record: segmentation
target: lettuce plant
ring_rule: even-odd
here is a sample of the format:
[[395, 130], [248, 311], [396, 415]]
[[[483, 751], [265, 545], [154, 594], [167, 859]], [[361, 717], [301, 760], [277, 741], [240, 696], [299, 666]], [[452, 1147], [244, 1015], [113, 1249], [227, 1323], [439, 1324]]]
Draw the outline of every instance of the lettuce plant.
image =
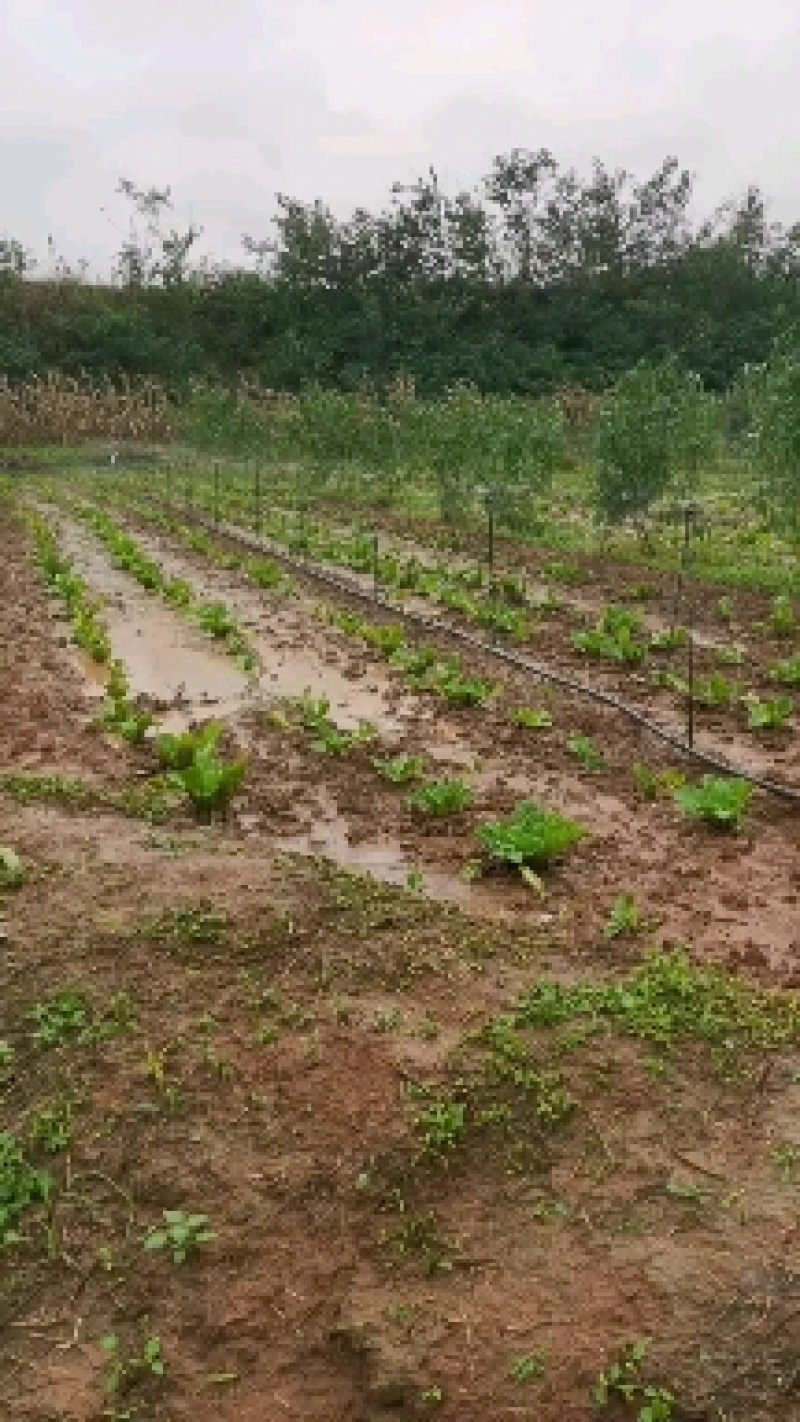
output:
[[521, 801], [507, 819], [482, 824], [475, 829], [476, 837], [493, 858], [503, 863], [518, 867], [528, 865], [545, 866], [587, 835], [588, 831], [577, 823], [554, 812], [548, 811], [531, 801]]
[[794, 703], [791, 697], [782, 695], [773, 698], [761, 699], [752, 694], [743, 698], [743, 702], [747, 710], [747, 728], [754, 731], [779, 729], [784, 726], [793, 715]]
[[441, 816], [462, 811], [472, 803], [473, 791], [463, 780], [443, 778], [429, 783], [408, 796], [407, 801], [410, 808], [432, 815]]
[[736, 777], [704, 775], [699, 785], [686, 785], [678, 787], [674, 792], [674, 800], [687, 814], [704, 820], [713, 827], [722, 830], [735, 830], [739, 827], [752, 794], [752, 787], [745, 781]]

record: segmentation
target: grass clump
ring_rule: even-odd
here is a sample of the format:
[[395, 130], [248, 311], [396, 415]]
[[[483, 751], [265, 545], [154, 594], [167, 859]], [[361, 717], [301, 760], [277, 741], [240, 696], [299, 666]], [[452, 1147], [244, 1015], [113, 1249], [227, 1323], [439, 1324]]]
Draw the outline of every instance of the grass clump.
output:
[[625, 979], [612, 983], [580, 983], [568, 985], [545, 979], [538, 980], [520, 996], [512, 1021], [519, 1027], [553, 1027], [579, 1019], [598, 1027], [605, 1023], [627, 1034], [654, 1042], [668, 1048], [683, 1040], [701, 1040], [726, 1060], [740, 1050], [772, 1048], [800, 1037], [800, 1003], [790, 995], [755, 987], [744, 980], [717, 967], [695, 965], [684, 948], [672, 950], [652, 949]]

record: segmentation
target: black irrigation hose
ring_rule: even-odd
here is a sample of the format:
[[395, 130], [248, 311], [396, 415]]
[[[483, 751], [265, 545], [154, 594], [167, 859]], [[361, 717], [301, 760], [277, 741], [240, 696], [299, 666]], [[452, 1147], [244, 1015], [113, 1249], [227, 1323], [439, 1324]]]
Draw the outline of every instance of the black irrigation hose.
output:
[[492, 644], [447, 622], [398, 606], [377, 592], [365, 590], [349, 578], [294, 555], [272, 540], [256, 536], [226, 523], [215, 524], [213, 520], [193, 510], [190, 518], [211, 530], [245, 546], [269, 553], [290, 568], [372, 606], [376, 605], [409, 623], [431, 632], [444, 634], [483, 654], [487, 654], [520, 670], [615, 710], [679, 753], [715, 770], [741, 779], [774, 796], [793, 803], [800, 803], [800, 790], [761, 777], [739, 768], [722, 758], [691, 746], [668, 730], [616, 696], [544, 666], [518, 654]]

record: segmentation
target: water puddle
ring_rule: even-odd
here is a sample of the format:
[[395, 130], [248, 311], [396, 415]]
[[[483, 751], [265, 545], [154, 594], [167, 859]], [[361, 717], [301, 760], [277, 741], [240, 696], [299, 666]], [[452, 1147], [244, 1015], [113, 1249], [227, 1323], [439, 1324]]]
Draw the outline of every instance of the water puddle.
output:
[[257, 690], [268, 697], [299, 697], [306, 693], [329, 700], [331, 718], [345, 729], [353, 729], [366, 720], [382, 733], [392, 735], [402, 730], [405, 721], [420, 719], [420, 707], [414, 698], [403, 693], [391, 677], [359, 649], [346, 657], [332, 644], [331, 634], [315, 613], [316, 603], [299, 593], [280, 601], [237, 585], [227, 570], [200, 570], [189, 560], [137, 529], [135, 538], [169, 576], [188, 579], [200, 597], [210, 601], [223, 600], [237, 618], [262, 661], [263, 669]]
[[[241, 710], [253, 693], [246, 677], [225, 655], [211, 648], [199, 630], [195, 631], [155, 598], [140, 592], [127, 575], [115, 569], [82, 530], [64, 523], [58, 532], [63, 547], [79, 573], [104, 600], [103, 615], [108, 627], [113, 657], [123, 661], [132, 693], [151, 698], [168, 712], [162, 721], [166, 729], [180, 729], [195, 719], [230, 716]], [[100, 695], [106, 673], [85, 654], [76, 650], [75, 660], [92, 694]]]
[[518, 891], [518, 885], [504, 885], [496, 894], [487, 882], [467, 882], [455, 874], [432, 868], [408, 857], [397, 842], [384, 837], [352, 843], [347, 822], [335, 812], [330, 817], [316, 822], [313, 828], [298, 834], [282, 837], [275, 842], [277, 849], [307, 857], [322, 856], [343, 869], [367, 874], [386, 884], [413, 889], [423, 897], [439, 903], [452, 905], [473, 916], [534, 928], [542, 919], [541, 908], [532, 904], [530, 909], [509, 906], [501, 901], [502, 888]]

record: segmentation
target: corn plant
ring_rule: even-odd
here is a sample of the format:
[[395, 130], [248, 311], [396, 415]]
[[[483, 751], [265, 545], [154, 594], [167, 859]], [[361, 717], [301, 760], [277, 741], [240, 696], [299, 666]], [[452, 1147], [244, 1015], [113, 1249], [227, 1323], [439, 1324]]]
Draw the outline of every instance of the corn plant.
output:
[[739, 828], [752, 794], [752, 787], [741, 778], [704, 775], [699, 785], [686, 785], [678, 787], [674, 792], [674, 798], [679, 807], [691, 816], [702, 819], [716, 829], [731, 831]]
[[174, 433], [168, 391], [152, 379], [126, 377], [116, 384], [108, 380], [96, 382], [87, 375], [75, 377], [54, 370], [32, 377], [24, 383], [13, 385], [7, 377], [0, 377], [0, 444], [58, 445], [102, 438], [150, 440], [169, 440]]
[[606, 768], [606, 763], [602, 755], [594, 744], [590, 737], [580, 733], [576, 733], [568, 737], [566, 744], [569, 751], [578, 760], [584, 769], [590, 772], [600, 772]]

